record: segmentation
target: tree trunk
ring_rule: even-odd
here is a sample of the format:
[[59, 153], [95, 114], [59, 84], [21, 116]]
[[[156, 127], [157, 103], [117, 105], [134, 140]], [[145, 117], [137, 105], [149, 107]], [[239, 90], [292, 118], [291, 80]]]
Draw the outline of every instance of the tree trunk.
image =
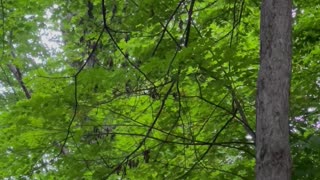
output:
[[8, 66], [10, 70], [13, 74], [15, 78], [18, 82], [20, 86], [25, 94], [26, 98], [29, 99], [31, 98], [31, 94], [23, 81], [22, 73], [21, 73], [20, 69], [16, 67], [16, 66], [12, 64], [8, 64]]
[[257, 109], [256, 138], [256, 180], [287, 180], [291, 179], [291, 164], [289, 140], [289, 126], [288, 121], [289, 117], [289, 95], [291, 72], [291, 56], [292, 52], [291, 45], [292, 15], [292, 4], [291, 0], [263, 0], [261, 10], [260, 40], [261, 44], [260, 51], [260, 67], [257, 86], [258, 86], [256, 104]]

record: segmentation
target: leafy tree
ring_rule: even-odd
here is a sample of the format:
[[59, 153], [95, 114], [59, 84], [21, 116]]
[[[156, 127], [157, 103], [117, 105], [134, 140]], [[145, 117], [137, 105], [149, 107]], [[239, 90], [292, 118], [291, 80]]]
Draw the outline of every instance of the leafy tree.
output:
[[[259, 57], [259, 24], [260, 4], [254, 1], [234, 0], [203, 1], [187, 0], [139, 0], [109, 1], [99, 0], [71, 1], [39, 1], [1, 1], [1, 57], [1, 97], [0, 132], [1, 146], [0, 177], [15, 179], [154, 179], [253, 179], [255, 162], [255, 94]], [[315, 179], [319, 153], [318, 132], [315, 126], [318, 115], [318, 93], [317, 76], [311, 72], [320, 72], [316, 62], [318, 45], [316, 27], [309, 16], [317, 17], [315, 5], [298, 0], [295, 5], [293, 66], [290, 119], [291, 144], [293, 161], [293, 178], [298, 179], [306, 178]]]

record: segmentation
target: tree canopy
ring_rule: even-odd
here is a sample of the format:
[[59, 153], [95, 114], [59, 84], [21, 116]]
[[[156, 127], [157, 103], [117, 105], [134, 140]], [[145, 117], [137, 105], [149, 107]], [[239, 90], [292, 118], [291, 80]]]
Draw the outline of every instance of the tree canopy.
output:
[[[0, 105], [0, 178], [12, 179], [120, 179], [253, 179], [255, 162], [255, 103], [259, 61], [259, 40], [260, 2], [252, 0], [197, 0], [125, 0], [121, 1], [89, 0], [76, 1], [64, 0], [47, 1], [25, 0], [1, 0], [1, 23]], [[290, 140], [293, 163], [293, 179], [315, 179], [320, 176], [319, 93], [320, 20], [319, 0], [308, 1], [296, 0], [292, 11], [293, 21], [293, 70], [290, 97]]]

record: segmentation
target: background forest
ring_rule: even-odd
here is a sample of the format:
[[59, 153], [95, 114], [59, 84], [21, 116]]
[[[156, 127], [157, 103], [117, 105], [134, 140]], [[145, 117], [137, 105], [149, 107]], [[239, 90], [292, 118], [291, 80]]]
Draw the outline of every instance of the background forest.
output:
[[[255, 154], [254, 141], [256, 115], [255, 108], [256, 88], [259, 64], [259, 37], [260, 1], [248, 0], [77, 0], [1, 0], [0, 39], [1, 53], [0, 76], [0, 177], [4, 179], [206, 179], [254, 179]], [[293, 12], [293, 72], [290, 96], [290, 140], [293, 163], [293, 179], [316, 179], [320, 177], [319, 95], [320, 97], [320, 1], [295, 0]]]

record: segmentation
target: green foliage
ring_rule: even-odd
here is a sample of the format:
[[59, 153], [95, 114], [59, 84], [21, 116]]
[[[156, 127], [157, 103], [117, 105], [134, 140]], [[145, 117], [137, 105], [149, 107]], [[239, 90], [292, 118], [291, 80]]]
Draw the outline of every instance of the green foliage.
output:
[[[147, 0], [135, 1], [105, 1], [105, 17], [102, 12], [102, 1], [29, 1], [20, 0], [16, 1], [3, 1], [1, 13], [2, 60], [1, 75], [0, 147], [1, 153], [0, 178], [61, 179], [249, 179], [254, 179], [254, 144], [251, 135], [255, 126], [255, 91], [259, 58], [259, 6], [252, 1], [195, 1], [193, 8], [192, 1]], [[294, 179], [315, 179], [319, 177], [318, 168], [320, 151], [318, 124], [319, 58], [318, 7], [298, 1], [294, 26], [294, 53], [291, 101], [292, 153], [294, 161]], [[20, 69], [26, 89], [31, 92], [31, 99], [26, 99], [21, 84], [9, 68], [10, 64]], [[57, 33], [57, 38], [45, 35]]]

